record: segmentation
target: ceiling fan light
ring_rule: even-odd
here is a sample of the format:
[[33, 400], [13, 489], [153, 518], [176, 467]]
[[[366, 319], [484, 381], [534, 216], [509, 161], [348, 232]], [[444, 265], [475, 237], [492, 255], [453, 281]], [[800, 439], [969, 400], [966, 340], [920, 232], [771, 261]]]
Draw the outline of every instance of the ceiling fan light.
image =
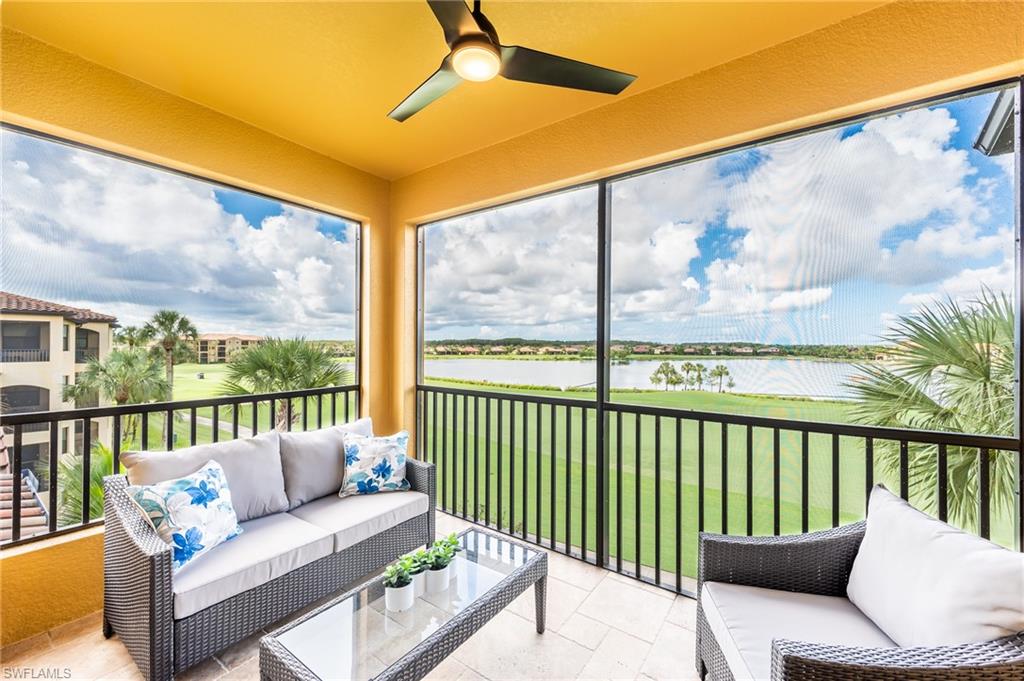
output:
[[456, 73], [462, 78], [469, 81], [482, 82], [494, 78], [499, 72], [501, 64], [501, 59], [496, 49], [488, 43], [477, 42], [460, 45], [452, 53], [452, 65]]

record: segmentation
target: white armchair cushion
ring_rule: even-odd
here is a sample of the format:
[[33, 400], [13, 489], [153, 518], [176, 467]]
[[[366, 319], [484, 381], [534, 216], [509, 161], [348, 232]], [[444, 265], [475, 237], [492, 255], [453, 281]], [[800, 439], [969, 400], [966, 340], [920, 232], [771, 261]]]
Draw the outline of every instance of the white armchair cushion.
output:
[[196, 446], [170, 451], [147, 451], [127, 452], [120, 457], [131, 485], [151, 485], [158, 482], [185, 477], [197, 471], [211, 460], [216, 460], [221, 466], [231, 491], [231, 500], [239, 522], [287, 510], [288, 505], [281, 465], [280, 439], [276, 430], [254, 437]]
[[709, 626], [735, 680], [754, 679], [761, 681], [770, 679], [772, 643], [775, 638], [818, 643], [873, 648], [890, 648], [896, 646], [882, 631], [845, 598], [789, 592], [727, 583], [705, 582], [701, 591], [700, 602]]
[[351, 434], [373, 437], [372, 420], [367, 417], [348, 424], [304, 432], [281, 432], [281, 456], [284, 478], [285, 489], [289, 502], [289, 508], [293, 509], [305, 503], [339, 491], [344, 481], [345, 467], [344, 435]]
[[1011, 551], [935, 519], [919, 511], [881, 486], [876, 486], [869, 499], [866, 534], [854, 562], [847, 590], [850, 600], [901, 647], [954, 645], [989, 641], [1024, 630], [1024, 554]]

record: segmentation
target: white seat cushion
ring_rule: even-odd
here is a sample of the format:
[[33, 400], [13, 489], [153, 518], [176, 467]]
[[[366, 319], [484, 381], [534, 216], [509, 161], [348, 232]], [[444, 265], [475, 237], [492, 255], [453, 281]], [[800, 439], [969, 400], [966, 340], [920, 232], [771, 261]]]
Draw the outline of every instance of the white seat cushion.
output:
[[330, 533], [286, 513], [279, 513], [241, 523], [242, 534], [218, 546], [198, 559], [182, 567], [173, 577], [174, 619], [182, 619], [224, 600], [254, 588], [314, 561], [332, 554], [333, 539]]
[[429, 498], [426, 494], [412, 491], [358, 495], [341, 498], [333, 496], [322, 498], [294, 509], [289, 513], [334, 535], [334, 551], [340, 551], [393, 527], [427, 512], [429, 508]]
[[881, 486], [875, 486], [870, 495], [865, 536], [854, 561], [847, 589], [848, 598], [891, 638], [903, 647], [956, 645], [988, 641], [1024, 631], [1024, 554], [1004, 548], [924, 514]]
[[876, 648], [892, 647], [896, 645], [846, 598], [796, 593], [709, 581], [702, 586], [701, 604], [709, 625], [735, 679], [770, 679], [771, 663], [771, 643], [776, 638], [817, 643]]

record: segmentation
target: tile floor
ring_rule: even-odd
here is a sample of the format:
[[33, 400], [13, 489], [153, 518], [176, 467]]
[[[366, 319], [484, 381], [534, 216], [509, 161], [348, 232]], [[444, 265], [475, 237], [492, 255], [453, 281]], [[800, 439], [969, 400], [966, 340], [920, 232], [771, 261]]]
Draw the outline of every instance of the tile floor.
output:
[[[547, 632], [539, 636], [535, 631], [532, 591], [526, 592], [470, 639], [431, 674], [430, 679], [695, 679], [694, 656], [695, 601], [553, 553], [549, 558]], [[115, 679], [142, 678], [118, 637], [107, 640], [102, 637], [100, 612], [1, 651], [4, 678]], [[218, 679], [258, 679], [258, 643], [262, 632], [191, 669], [178, 678], [199, 681]], [[437, 530], [440, 535], [463, 529], [467, 523], [439, 512]]]

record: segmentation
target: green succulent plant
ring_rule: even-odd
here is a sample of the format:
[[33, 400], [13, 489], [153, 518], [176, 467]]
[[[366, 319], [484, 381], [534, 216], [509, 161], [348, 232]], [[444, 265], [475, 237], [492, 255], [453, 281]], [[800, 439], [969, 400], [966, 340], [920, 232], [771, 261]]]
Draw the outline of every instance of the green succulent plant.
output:
[[436, 541], [430, 549], [426, 552], [428, 556], [427, 566], [432, 570], [441, 570], [448, 566], [454, 558], [456, 553], [461, 550], [458, 539], [454, 532], [446, 537]]
[[393, 563], [389, 565], [384, 569], [383, 578], [384, 587], [395, 588], [401, 588], [409, 585], [412, 581], [412, 569], [414, 565], [413, 559], [409, 556], [403, 556]]

